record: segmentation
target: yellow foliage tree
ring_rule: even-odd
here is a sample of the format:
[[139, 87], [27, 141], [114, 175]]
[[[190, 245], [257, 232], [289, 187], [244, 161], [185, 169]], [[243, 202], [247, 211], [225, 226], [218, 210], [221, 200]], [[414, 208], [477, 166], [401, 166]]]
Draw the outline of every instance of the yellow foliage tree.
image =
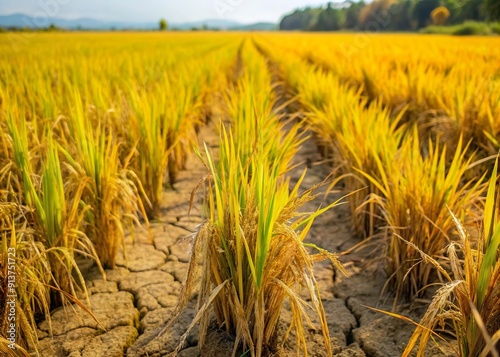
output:
[[431, 12], [431, 17], [434, 25], [438, 25], [439, 26], [444, 25], [450, 14], [449, 10], [445, 7], [441, 6], [436, 8]]
[[395, 3], [395, 0], [375, 0], [362, 8], [359, 17], [359, 21], [362, 29], [369, 31], [379, 31], [385, 29], [390, 25], [391, 17], [389, 11], [390, 7]]

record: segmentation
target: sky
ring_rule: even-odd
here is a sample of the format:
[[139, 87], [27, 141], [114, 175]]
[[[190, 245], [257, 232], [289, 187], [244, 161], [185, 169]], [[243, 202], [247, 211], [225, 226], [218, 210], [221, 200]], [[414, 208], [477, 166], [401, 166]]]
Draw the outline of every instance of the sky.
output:
[[311, 5], [325, 4], [327, 0], [322, 1], [300, 0], [104, 0], [0, 0], [0, 15], [19, 13], [35, 16], [41, 12], [53, 17], [70, 19], [83, 18], [91, 18], [108, 21], [133, 21], [137, 22], [156, 21], [160, 18], [166, 18], [169, 23], [176, 23], [196, 21], [207, 19], [219, 19], [232, 20], [244, 23], [250, 23], [263, 21], [268, 22], [277, 22], [286, 13], [296, 8]]

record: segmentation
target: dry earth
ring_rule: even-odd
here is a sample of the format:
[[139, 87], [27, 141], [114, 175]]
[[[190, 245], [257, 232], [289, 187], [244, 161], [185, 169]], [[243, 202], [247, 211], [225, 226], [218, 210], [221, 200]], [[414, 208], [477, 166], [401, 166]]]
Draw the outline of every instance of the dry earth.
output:
[[[181, 172], [174, 190], [165, 191], [160, 219], [150, 224], [150, 234], [146, 231], [137, 233], [134, 244], [131, 236], [126, 238], [126, 259], [122, 253], [114, 270], [107, 270], [105, 280], [94, 266], [85, 270], [91, 308], [101, 325], [75, 307], [53, 310], [50, 321], [44, 321], [39, 325], [40, 355], [44, 357], [111, 357], [168, 356], [177, 346], [180, 338], [195, 316], [196, 295], [179, 320], [168, 333], [158, 337], [158, 333], [170, 318], [175, 306], [190, 256], [190, 243], [189, 236], [201, 222], [202, 194], [197, 195], [190, 215], [188, 216], [189, 203], [192, 191], [208, 172], [196, 155], [192, 155], [188, 160], [186, 170]], [[348, 278], [335, 271], [329, 262], [319, 263], [315, 268], [330, 331], [334, 355], [346, 357], [393, 357], [400, 356], [413, 330], [412, 324], [369, 310], [366, 306], [390, 310], [393, 302], [387, 295], [381, 300], [381, 293], [387, 278], [380, 260], [367, 264], [367, 258], [373, 250], [373, 245], [340, 257], [350, 274]], [[308, 240], [332, 252], [342, 253], [361, 241], [351, 235], [350, 216], [348, 204], [333, 208], [315, 221]], [[329, 175], [331, 168], [323, 163], [314, 140], [309, 137], [295, 158], [296, 168], [290, 172], [291, 184], [295, 184], [306, 167], [308, 171], [302, 187], [309, 188], [321, 182]], [[209, 346], [199, 353], [196, 327], [190, 334], [179, 357], [219, 357], [231, 356], [232, 344], [230, 338], [214, 330], [207, 339]], [[309, 356], [315, 357], [326, 356], [320, 331], [309, 330], [307, 343]], [[341, 193], [333, 193], [325, 197], [322, 193], [305, 206], [304, 210], [311, 211], [328, 204], [339, 198]], [[214, 127], [210, 125], [201, 129], [199, 139], [217, 151], [218, 140]], [[286, 305], [282, 312], [282, 321], [278, 328], [278, 336], [282, 337], [290, 320], [290, 310]], [[280, 356], [296, 355], [293, 336], [285, 344]], [[418, 321], [423, 309], [411, 311], [407, 309], [400, 312]], [[452, 356], [433, 347], [428, 351], [427, 356]], [[311, 319], [317, 323], [317, 317], [312, 315]]]
[[[74, 357], [165, 356], [174, 350], [180, 337], [194, 317], [194, 301], [186, 310], [179, 321], [168, 334], [155, 338], [159, 330], [169, 319], [175, 305], [189, 259], [190, 243], [188, 238], [181, 239], [190, 234], [201, 221], [201, 194], [197, 198], [189, 216], [188, 209], [191, 192], [207, 172], [198, 158], [193, 155], [189, 160], [185, 171], [181, 172], [174, 190], [164, 192], [164, 206], [160, 220], [151, 223], [151, 236], [146, 232], [139, 232], [133, 245], [131, 237], [127, 237], [126, 258], [120, 257], [115, 270], [106, 270], [106, 281], [95, 267], [85, 271], [91, 306], [101, 326], [77, 308], [60, 308], [51, 313], [52, 336], [48, 320], [39, 325], [41, 356], [53, 357], [68, 356]], [[328, 322], [335, 356], [395, 357], [400, 355], [413, 329], [411, 324], [368, 310], [364, 305], [390, 310], [392, 300], [381, 301], [380, 296], [386, 277], [381, 263], [367, 265], [363, 261], [369, 249], [341, 257], [351, 275], [349, 279], [333, 270], [330, 263], [320, 263], [315, 267]], [[350, 221], [348, 205], [333, 208], [315, 221], [308, 240], [333, 252], [343, 252], [360, 242], [350, 234]], [[295, 159], [298, 166], [290, 174], [294, 185], [307, 165], [308, 171], [302, 187], [310, 187], [319, 183], [329, 174], [329, 166], [315, 163], [321, 159], [313, 139], [308, 139]], [[308, 338], [308, 349], [310, 356], [326, 356], [320, 331], [310, 330]], [[219, 345], [218, 350], [211, 348], [211, 356], [231, 356], [231, 342], [215, 332], [208, 341]], [[195, 329], [190, 335], [180, 357], [192, 357], [199, 356]], [[332, 194], [326, 197], [322, 194], [305, 206], [304, 210], [313, 210], [338, 198], [340, 194]], [[215, 148], [217, 138], [213, 128], [205, 127], [199, 137]], [[291, 312], [285, 307], [282, 312], [282, 323], [278, 329], [282, 336]], [[284, 355], [294, 354], [293, 337], [285, 345]], [[444, 355], [435, 349], [429, 352], [429, 356]]]

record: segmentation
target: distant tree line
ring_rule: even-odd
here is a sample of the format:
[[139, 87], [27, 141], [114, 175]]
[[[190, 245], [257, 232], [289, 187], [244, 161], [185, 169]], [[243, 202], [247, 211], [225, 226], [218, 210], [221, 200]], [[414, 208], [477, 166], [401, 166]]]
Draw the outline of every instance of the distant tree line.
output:
[[296, 10], [292, 13], [285, 16], [280, 23], [280, 30], [330, 31], [343, 30], [392, 31], [410, 31], [420, 29], [430, 24], [441, 25], [446, 24], [450, 25], [462, 23], [469, 20], [478, 21], [492, 21], [500, 19], [500, 0], [376, 0], [366, 3], [362, 1], [349, 1], [342, 3], [335, 3], [329, 2], [326, 6], [318, 7], [308, 7]]
[[65, 29], [63, 28], [58, 27], [54, 24], [52, 23], [47, 27], [36, 28], [24, 27], [16, 27], [14, 26], [0, 27], [0, 32], [4, 32], [8, 31], [13, 32], [58, 32], [65, 31]]

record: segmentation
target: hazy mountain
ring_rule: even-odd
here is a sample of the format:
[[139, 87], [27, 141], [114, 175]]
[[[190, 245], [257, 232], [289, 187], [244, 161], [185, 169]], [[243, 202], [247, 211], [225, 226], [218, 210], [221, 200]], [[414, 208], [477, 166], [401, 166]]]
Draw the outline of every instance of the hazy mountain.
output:
[[[71, 19], [53, 18], [48, 19], [36, 18], [23, 14], [14, 14], [10, 15], [0, 15], [0, 27], [8, 28], [11, 27], [21, 28], [25, 27], [30, 28], [43, 28], [53, 24], [58, 27], [68, 29], [90, 29], [94, 30], [117, 29], [154, 29], [158, 28], [158, 22], [131, 22], [103, 21], [90, 18]], [[200, 29], [205, 27], [211, 29], [234, 30], [267, 30], [276, 29], [278, 25], [269, 23], [243, 24], [234, 21], [219, 19], [209, 19], [201, 21], [181, 23], [169, 23], [170, 29], [187, 30], [194, 28]]]
[[180, 24], [172, 23], [169, 28], [176, 29], [182, 29], [201, 28], [205, 27], [209, 28], [226, 29], [231, 29], [235, 27], [242, 26], [242, 24], [234, 21], [219, 19], [210, 19], [194, 22], [178, 23]]
[[274, 23], [262, 22], [246, 25], [241, 25], [233, 28], [231, 28], [235, 30], [248, 31], [256, 30], [265, 31], [271, 31], [276, 30], [278, 29], [278, 25]]
[[145, 23], [104, 21], [88, 18], [73, 19], [53, 18], [37, 18], [23, 14], [14, 14], [10, 15], [0, 16], [0, 27], [16, 27], [39, 28], [48, 27], [51, 23], [60, 28], [73, 29], [81, 28], [90, 29], [100, 29], [123, 28], [133, 28], [140, 29], [138, 28], [150, 29], [159, 27], [157, 23]]

